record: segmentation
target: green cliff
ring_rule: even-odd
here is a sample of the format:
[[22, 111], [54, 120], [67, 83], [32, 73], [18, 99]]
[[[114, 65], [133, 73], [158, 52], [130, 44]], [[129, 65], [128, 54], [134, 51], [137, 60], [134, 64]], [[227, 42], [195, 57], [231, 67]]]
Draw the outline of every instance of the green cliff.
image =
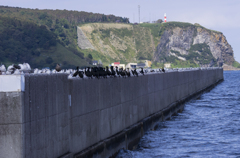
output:
[[[197, 24], [194, 25], [189, 23], [175, 22], [167, 22], [169, 23], [153, 24], [141, 24], [137, 25], [127, 24], [103, 24], [97, 23], [80, 25], [77, 30], [82, 33], [78, 37], [79, 42], [78, 43], [79, 46], [85, 54], [91, 53], [95, 59], [101, 59], [105, 64], [115, 61], [120, 61], [124, 63], [131, 62], [137, 62], [143, 59], [147, 59], [153, 61], [155, 66], [162, 66], [162, 64], [167, 62], [172, 63], [172, 67], [186, 67], [193, 66], [191, 67], [204, 66], [222, 66], [223, 64], [234, 65], [235, 61], [233, 55], [233, 50], [222, 33], [212, 30], [207, 29]], [[81, 42], [86, 41], [86, 39], [91, 46], [91, 48], [80, 44]]]
[[224, 64], [239, 67], [239, 63], [234, 60], [233, 50], [222, 33], [212, 30], [207, 29], [198, 24], [194, 24], [178, 22], [172, 22], [151, 24], [145, 23], [137, 25], [130, 24], [127, 18], [118, 17], [111, 15], [96, 14], [83, 12], [60, 10], [47, 10], [29, 9], [0, 6], [0, 63], [9, 64], [27, 62], [34, 67], [55, 67], [56, 63], [61, 63], [65, 68], [78, 66], [82, 67], [91, 65], [92, 60], [101, 60], [105, 66], [115, 61], [120, 61], [121, 63], [136, 62], [147, 59], [153, 61], [153, 66], [158, 67], [163, 66], [163, 63], [171, 63], [173, 67], [220, 66]]

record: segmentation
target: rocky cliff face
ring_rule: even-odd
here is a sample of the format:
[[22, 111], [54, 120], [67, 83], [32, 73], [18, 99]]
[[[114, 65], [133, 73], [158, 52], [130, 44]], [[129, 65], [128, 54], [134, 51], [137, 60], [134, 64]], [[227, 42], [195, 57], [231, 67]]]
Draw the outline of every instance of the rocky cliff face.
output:
[[213, 31], [208, 31], [205, 29], [199, 27], [194, 29], [197, 29], [197, 36], [195, 36], [193, 40], [193, 44], [206, 43], [210, 48], [212, 54], [214, 58], [218, 60], [220, 62], [225, 63], [231, 65], [235, 61], [233, 55], [233, 51], [231, 46], [227, 41], [225, 36], [221, 33], [217, 33]]
[[231, 47], [228, 43], [224, 35], [220, 32], [209, 30], [201, 26], [188, 24], [186, 25], [174, 25], [177, 23], [166, 23], [165, 26], [161, 27], [160, 30], [162, 33], [157, 49], [154, 55], [154, 60], [163, 62], [168, 61], [169, 57], [173, 56], [181, 60], [187, 60], [185, 59], [191, 60], [197, 64], [206, 66], [221, 65], [224, 63], [231, 65], [235, 61], [233, 55], [233, 51]]
[[224, 35], [220, 32], [207, 29], [199, 25], [193, 25], [188, 23], [174, 22], [167, 22], [169, 23], [155, 24], [142, 24], [138, 25], [124, 24], [101, 24], [99, 23], [82, 25], [79, 29], [81, 33], [78, 37], [78, 44], [81, 49], [86, 49], [87, 47], [81, 43], [88, 43], [88, 48], [91, 48], [95, 51], [87, 51], [87, 53], [91, 53], [95, 59], [100, 58], [106, 63], [117, 61], [126, 62], [137, 62], [142, 59], [146, 59], [154, 61], [156, 63], [162, 63], [169, 62], [176, 66], [220, 66], [225, 63], [225, 64], [232, 65], [234, 61], [233, 52]]
[[[78, 46], [82, 49], [89, 49], [91, 44], [92, 48], [96, 51], [89, 51], [86, 53], [90, 52], [94, 59], [99, 58], [105, 63], [109, 63], [117, 61], [121, 61], [123, 63], [136, 62], [140, 59], [147, 59], [152, 60], [154, 52], [153, 51], [154, 45], [152, 40], [151, 42], [151, 33], [149, 29], [142, 27], [128, 24], [102, 23], [95, 23], [91, 24], [87, 24], [77, 28], [83, 32], [78, 35]], [[89, 43], [88, 45], [84, 43]]]

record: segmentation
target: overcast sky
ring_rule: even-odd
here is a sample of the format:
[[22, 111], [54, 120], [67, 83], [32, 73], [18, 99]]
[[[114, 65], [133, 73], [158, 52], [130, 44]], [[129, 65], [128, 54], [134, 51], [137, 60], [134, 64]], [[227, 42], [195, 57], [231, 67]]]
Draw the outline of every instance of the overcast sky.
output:
[[156, 20], [160, 18], [163, 19], [164, 13], [167, 13], [167, 21], [177, 21], [194, 23], [198, 23], [207, 28], [223, 32], [227, 39], [227, 40], [232, 47], [234, 52], [234, 56], [237, 61], [240, 62], [240, 46], [239, 42], [240, 40], [240, 0], [168, 0], [162, 1], [164, 0], [1, 0], [0, 5], [18, 7], [26, 8], [51, 9], [61, 9], [83, 11], [91, 12], [95, 13], [112, 14], [118, 16], [126, 17], [130, 19], [130, 22], [138, 22], [139, 17], [138, 14], [138, 5], [140, 5], [140, 21], [151, 21]]

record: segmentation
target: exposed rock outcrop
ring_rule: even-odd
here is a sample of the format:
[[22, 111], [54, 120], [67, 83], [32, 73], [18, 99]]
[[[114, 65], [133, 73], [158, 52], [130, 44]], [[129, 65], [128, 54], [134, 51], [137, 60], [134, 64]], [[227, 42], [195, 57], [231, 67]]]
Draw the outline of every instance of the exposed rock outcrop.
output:
[[[162, 33], [159, 44], [158, 43], [157, 49], [154, 55], [154, 60], [156, 61], [160, 61], [164, 58], [162, 57], [177, 56], [179, 60], [180, 59], [184, 60], [191, 52], [191, 48], [195, 45], [200, 44], [206, 44], [209, 48], [214, 59], [216, 63], [214, 63], [221, 66], [224, 62], [225, 63], [229, 65], [232, 65], [235, 60], [234, 60], [232, 47], [229, 45], [224, 35], [220, 32], [209, 30], [199, 25], [190, 25], [181, 27], [177, 26], [175, 28], [174, 24], [170, 25], [167, 26], [169, 27], [161, 27], [160, 32], [162, 28]], [[201, 49], [205, 49], [202, 47], [198, 47], [199, 50], [196, 49], [192, 51], [197, 53], [201, 55]], [[209, 56], [209, 65], [211, 61]], [[174, 53], [172, 52], [179, 52], [179, 54]], [[201, 62], [197, 62], [198, 65]]]
[[80, 27], [77, 27], [78, 41], [78, 46], [82, 49], [94, 49], [94, 48], [87, 38], [86, 37]]
[[181, 62], [187, 66], [202, 66], [206, 67], [213, 66], [221, 66], [224, 64], [232, 65], [234, 61], [233, 52], [224, 35], [220, 32], [207, 29], [198, 24], [183, 23], [179, 22], [166, 22], [168, 23], [154, 24], [147, 24], [133, 25], [129, 24], [105, 23], [104, 24], [100, 23], [88, 24], [78, 27], [78, 37], [79, 39], [78, 44], [81, 49], [95, 49], [98, 54], [102, 56], [105, 62], [115, 61], [136, 62], [139, 60], [146, 59], [162, 63], [168, 62], [178, 64]]

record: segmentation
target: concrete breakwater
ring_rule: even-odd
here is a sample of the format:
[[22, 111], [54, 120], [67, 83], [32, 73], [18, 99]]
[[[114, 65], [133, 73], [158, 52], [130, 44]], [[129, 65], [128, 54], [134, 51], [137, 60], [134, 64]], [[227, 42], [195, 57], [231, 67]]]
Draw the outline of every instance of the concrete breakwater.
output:
[[182, 102], [210, 87], [223, 79], [223, 71], [220, 67], [215, 69], [193, 70], [178, 72], [171, 72], [134, 77], [126, 78], [90, 79], [67, 79], [67, 74], [35, 75], [31, 74], [20, 77], [21, 83], [20, 89], [9, 91], [0, 91], [0, 157], [80, 157], [106, 157], [113, 156], [119, 149], [124, 148], [133, 149], [142, 135], [150, 128], [154, 127], [154, 122], [167, 119], [183, 107]]

